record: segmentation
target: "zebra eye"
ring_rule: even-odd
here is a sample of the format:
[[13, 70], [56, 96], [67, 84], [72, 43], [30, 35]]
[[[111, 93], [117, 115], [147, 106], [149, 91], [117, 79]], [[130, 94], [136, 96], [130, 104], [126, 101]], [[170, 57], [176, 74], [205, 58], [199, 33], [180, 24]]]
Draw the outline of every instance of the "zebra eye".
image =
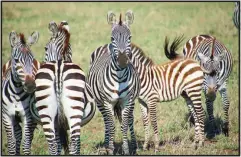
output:
[[114, 39], [115, 38], [111, 37], [111, 41], [114, 41]]
[[46, 51], [49, 49], [47, 47], [43, 47], [45, 48], [45, 52]]

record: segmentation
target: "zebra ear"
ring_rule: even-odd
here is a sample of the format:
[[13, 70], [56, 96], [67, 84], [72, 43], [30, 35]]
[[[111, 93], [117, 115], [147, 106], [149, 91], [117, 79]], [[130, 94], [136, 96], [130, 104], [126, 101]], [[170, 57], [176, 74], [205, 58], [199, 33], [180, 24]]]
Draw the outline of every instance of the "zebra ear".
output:
[[134, 15], [132, 11], [130, 10], [128, 10], [125, 15], [125, 20], [127, 25], [129, 26], [133, 23], [134, 19]]
[[116, 15], [111, 11], [110, 10], [107, 14], [107, 20], [108, 24], [112, 25], [116, 23]]
[[19, 38], [16, 32], [14, 31], [12, 31], [9, 35], [9, 40], [11, 47], [14, 47], [16, 44], [18, 42]]
[[58, 32], [58, 28], [57, 24], [53, 21], [52, 20], [49, 24], [49, 27], [48, 27], [51, 32], [53, 33], [52, 36], [55, 37], [56, 37]]
[[37, 42], [39, 38], [39, 32], [35, 31], [30, 35], [32, 36], [29, 36], [28, 41], [28, 42], [30, 46], [36, 43], [37, 43]]

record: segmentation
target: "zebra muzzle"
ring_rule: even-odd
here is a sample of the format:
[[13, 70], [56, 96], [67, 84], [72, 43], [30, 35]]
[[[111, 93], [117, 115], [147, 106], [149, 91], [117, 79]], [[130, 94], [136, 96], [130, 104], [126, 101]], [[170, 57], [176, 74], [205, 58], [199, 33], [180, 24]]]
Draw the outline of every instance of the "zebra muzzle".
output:
[[123, 68], [127, 67], [127, 66], [129, 63], [129, 59], [128, 55], [124, 52], [123, 53], [119, 52], [117, 59], [117, 61], [120, 67]]
[[28, 93], [33, 93], [35, 91], [36, 87], [35, 81], [34, 77], [30, 75], [26, 75], [25, 80], [24, 87], [24, 91]]
[[208, 90], [206, 96], [207, 96], [209, 100], [214, 101], [216, 97], [216, 91], [214, 87], [208, 87]]

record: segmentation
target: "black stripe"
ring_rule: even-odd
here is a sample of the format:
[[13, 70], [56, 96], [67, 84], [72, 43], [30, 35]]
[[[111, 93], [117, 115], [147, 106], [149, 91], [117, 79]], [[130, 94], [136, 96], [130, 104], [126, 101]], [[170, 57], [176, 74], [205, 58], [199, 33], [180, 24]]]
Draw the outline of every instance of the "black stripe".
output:
[[84, 99], [81, 97], [68, 96], [69, 99], [70, 97], [70, 99], [82, 102], [84, 102]]
[[42, 118], [46, 118], [46, 117], [50, 119], [52, 122], [52, 119], [49, 115], [44, 114], [40, 115], [41, 120]]
[[37, 97], [36, 96], [36, 101], [39, 101], [44, 99], [48, 97], [50, 95], [48, 94], [43, 96]]
[[40, 86], [38, 86], [36, 87], [36, 91], [39, 91], [44, 90], [50, 88], [50, 86], [44, 85]]
[[85, 76], [79, 73], [71, 73], [67, 75], [64, 80], [65, 81], [69, 79], [77, 79], [85, 81]]
[[53, 81], [50, 75], [48, 74], [50, 73], [41, 72], [39, 73], [37, 73], [36, 78], [37, 79], [47, 79]]
[[83, 111], [83, 108], [79, 106], [73, 106], [70, 108], [74, 109], [78, 109], [77, 110]]
[[70, 90], [77, 91], [83, 91], [84, 89], [85, 88], [74, 86], [67, 86], [66, 88]]
[[[43, 63], [40, 67], [42, 70], [44, 68], [49, 69], [54, 72], [55, 70], [55, 68], [53, 64], [44, 63], [44, 65]], [[52, 63], [56, 63], [54, 60]]]
[[71, 119], [74, 118], [78, 118], [82, 119], [83, 116], [79, 115], [75, 115], [70, 117]]
[[48, 107], [49, 106], [44, 105], [42, 106], [37, 107], [38, 112], [39, 111]]
[[70, 69], [77, 69], [82, 71], [82, 70], [78, 65], [74, 64], [65, 64], [64, 68], [63, 69], [63, 73]]

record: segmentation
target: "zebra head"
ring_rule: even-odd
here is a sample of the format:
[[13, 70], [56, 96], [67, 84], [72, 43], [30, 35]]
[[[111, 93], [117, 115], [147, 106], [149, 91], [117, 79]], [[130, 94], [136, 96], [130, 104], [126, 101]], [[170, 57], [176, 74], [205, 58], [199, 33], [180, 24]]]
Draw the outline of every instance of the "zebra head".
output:
[[111, 43], [113, 47], [112, 52], [113, 59], [117, 61], [117, 65], [121, 68], [124, 68], [129, 64], [131, 55], [131, 37], [130, 26], [133, 22], [134, 18], [134, 14], [130, 10], [126, 12], [125, 17], [126, 15], [125, 21], [122, 21], [122, 17], [120, 13], [119, 22], [116, 22], [115, 15], [112, 11], [109, 11], [107, 15], [107, 20], [108, 24], [112, 25], [111, 39]]
[[72, 62], [72, 52], [71, 47], [69, 43], [70, 35], [69, 30], [69, 26], [67, 22], [66, 21], [62, 21], [59, 25], [59, 26], [54, 22], [53, 21], [49, 23], [49, 29], [52, 33], [52, 35], [48, 43], [46, 44], [45, 49], [45, 61], [52, 61], [63, 60]]
[[38, 41], [39, 35], [39, 33], [35, 31], [31, 35], [28, 39], [28, 43], [27, 43], [23, 34], [17, 34], [16, 32], [12, 31], [9, 36], [9, 39], [11, 47], [12, 54], [11, 55], [11, 60], [12, 66], [11, 66], [13, 77], [14, 75], [15, 81], [20, 82], [23, 86], [24, 91], [28, 93], [32, 93], [35, 89], [36, 88], [35, 79], [36, 70], [35, 68], [39, 66], [37, 61], [35, 60], [31, 50], [30, 46], [34, 44]]
[[215, 99], [217, 89], [219, 88], [218, 85], [219, 74], [221, 70], [220, 64], [224, 58], [225, 56], [225, 51], [221, 45], [217, 42], [216, 42], [215, 38], [213, 39], [207, 39], [202, 42], [197, 48], [197, 53], [198, 59], [200, 62], [201, 67], [204, 73], [205, 82], [204, 83], [205, 87], [204, 88], [207, 95], [208, 97], [209, 95], [210, 99]]

